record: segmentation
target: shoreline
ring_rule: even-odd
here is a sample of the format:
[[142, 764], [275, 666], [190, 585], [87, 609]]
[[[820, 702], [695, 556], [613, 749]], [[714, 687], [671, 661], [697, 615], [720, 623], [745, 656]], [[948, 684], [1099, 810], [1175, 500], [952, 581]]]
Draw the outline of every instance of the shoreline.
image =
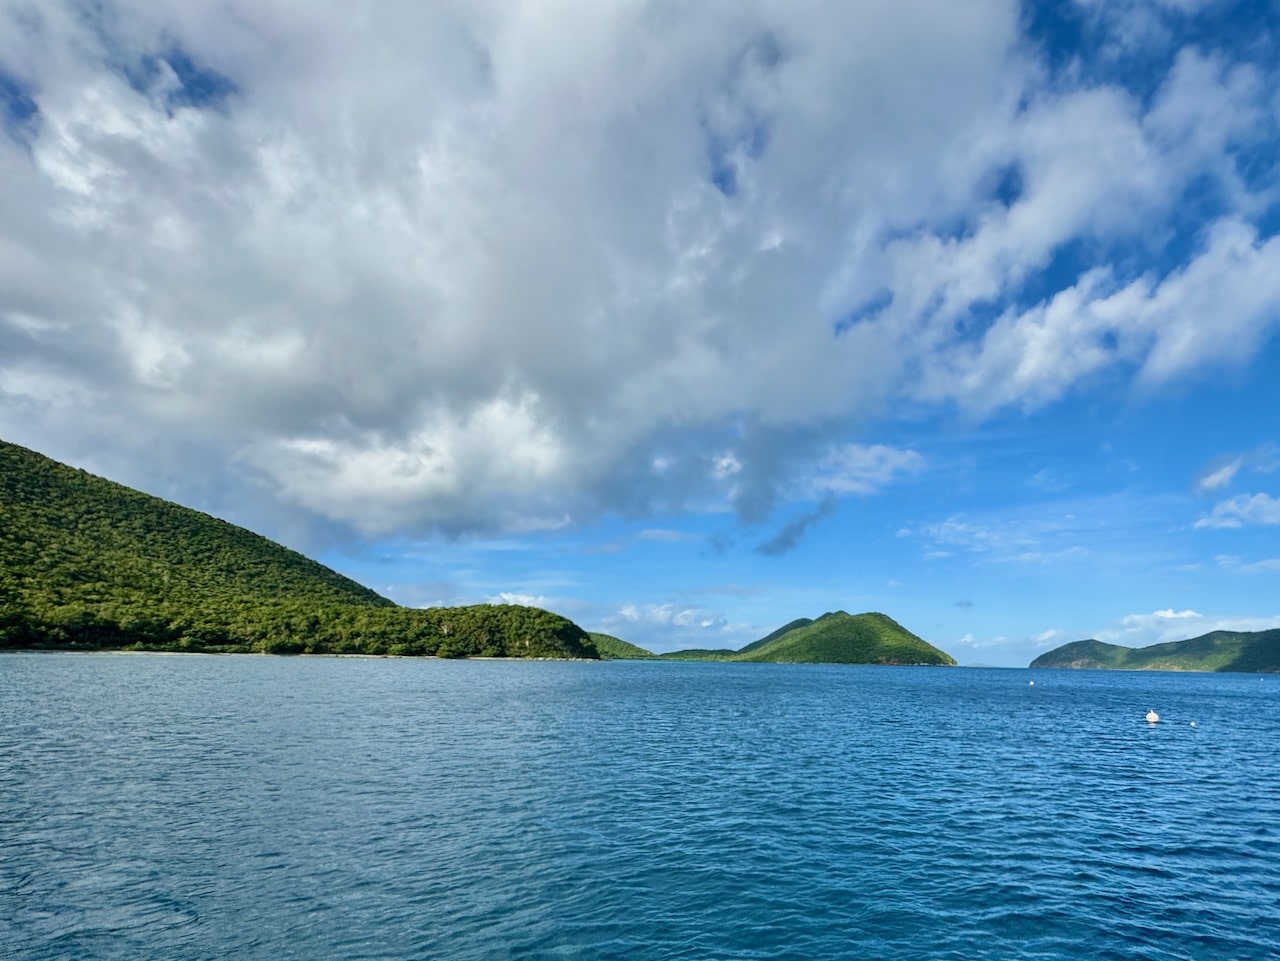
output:
[[449, 661], [569, 662], [602, 663], [604, 658], [508, 657], [485, 656], [455, 657], [440, 657], [436, 655], [412, 655], [349, 653], [296, 653], [282, 654], [240, 651], [230, 652], [208, 651], [134, 650], [88, 650], [64, 648], [0, 648], [0, 656], [12, 654], [87, 655], [126, 656], [136, 655], [190, 657], [242, 657], [292, 659], [305, 658], [422, 660]]

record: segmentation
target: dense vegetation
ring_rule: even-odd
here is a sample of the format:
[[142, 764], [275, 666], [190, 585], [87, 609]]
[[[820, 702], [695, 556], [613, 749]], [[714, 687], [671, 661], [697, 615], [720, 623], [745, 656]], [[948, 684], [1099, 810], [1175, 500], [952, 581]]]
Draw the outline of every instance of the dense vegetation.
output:
[[595, 632], [589, 632], [589, 636], [595, 647], [600, 659], [652, 659], [656, 657], [652, 652], [611, 635]]
[[745, 646], [735, 653], [746, 654], [764, 647], [774, 641], [793, 631], [806, 627], [814, 623], [812, 618], [799, 618], [786, 624], [762, 638]]
[[816, 620], [800, 618], [737, 651], [717, 650], [689, 650], [660, 655], [666, 659], [752, 662], [824, 663], [914, 665], [955, 665], [955, 660], [881, 613], [850, 614], [839, 611], [825, 614]]
[[316, 562], [246, 530], [66, 466], [18, 446], [0, 441], [0, 648], [131, 649], [289, 653], [349, 653], [460, 656], [596, 657], [595, 645], [577, 625], [548, 611], [515, 606], [480, 606], [421, 610], [403, 608]]
[[718, 660], [725, 661], [734, 659], [738, 652], [731, 649], [685, 649], [680, 651], [661, 653], [659, 657], [666, 660], [686, 660], [707, 661]]
[[1218, 631], [1183, 641], [1163, 643], [1135, 649], [1090, 639], [1069, 643], [1037, 657], [1030, 666], [1034, 668], [1066, 668], [1229, 672], [1280, 672], [1280, 628], [1261, 632], [1238, 632]]
[[751, 661], [919, 665], [955, 665], [955, 659], [908, 631], [883, 613], [866, 613], [854, 616], [841, 611], [823, 615], [814, 622], [789, 630], [765, 644], [742, 652], [734, 659]]

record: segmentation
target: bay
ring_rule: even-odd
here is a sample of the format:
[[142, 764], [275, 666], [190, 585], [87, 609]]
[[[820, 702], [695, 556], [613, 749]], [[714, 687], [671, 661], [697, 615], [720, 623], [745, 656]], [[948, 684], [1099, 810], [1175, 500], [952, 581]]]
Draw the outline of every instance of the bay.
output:
[[9, 959], [584, 959], [857, 958], [898, 959], [1264, 959], [1280, 955], [1280, 680], [1277, 676], [628, 662], [591, 663], [138, 655], [8, 654], [0, 657], [0, 944]]

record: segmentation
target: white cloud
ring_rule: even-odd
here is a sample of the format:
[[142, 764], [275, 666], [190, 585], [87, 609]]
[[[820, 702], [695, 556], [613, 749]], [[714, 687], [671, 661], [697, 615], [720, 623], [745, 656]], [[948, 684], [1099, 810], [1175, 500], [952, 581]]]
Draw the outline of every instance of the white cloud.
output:
[[601, 614], [595, 618], [596, 628], [657, 653], [692, 648], [737, 649], [764, 634], [767, 630], [755, 634], [750, 626], [731, 623], [722, 612], [696, 605], [672, 601], [664, 603], [627, 603], [610, 613]]
[[[1198, 52], [1181, 55], [1150, 105], [1103, 81], [1046, 82], [1013, 0], [951, 6], [918, 0], [890, 4], [754, 3], [749, 5], [381, 3], [373, 11], [321, 0], [306, 5], [215, 0], [117, 0], [92, 7], [52, 0], [38, 7], [0, 0], [0, 59], [39, 111], [18, 137], [0, 134], [0, 436], [59, 451], [145, 444], [150, 461], [181, 474], [191, 446], [264, 482], [283, 501], [370, 535], [400, 529], [521, 530], [571, 523], [595, 512], [679, 509], [726, 496], [748, 521], [773, 510], [781, 496], [869, 494], [925, 468], [918, 452], [848, 440], [903, 405], [985, 412], [1050, 404], [1099, 372], [1118, 368], [1156, 385], [1252, 357], [1280, 317], [1280, 241], [1260, 235], [1255, 221], [1266, 200], [1239, 176], [1234, 151], [1269, 135], [1263, 112], [1275, 77]], [[1108, 252], [1031, 304], [1023, 291], [1066, 245], [1129, 246], [1154, 262], [1191, 183], [1220, 187], [1226, 204], [1195, 254], [1165, 270], [1110, 272]], [[1005, 174], [1021, 184], [1013, 198], [993, 196]]]
[[1100, 26], [1106, 34], [1101, 54], [1108, 59], [1115, 61], [1133, 57], [1135, 53], [1150, 56], [1153, 51], [1168, 47], [1174, 40], [1174, 27], [1182, 17], [1192, 16], [1222, 4], [1223, 0], [1075, 0], [1076, 6], [1090, 14], [1094, 26]]
[[544, 596], [509, 592], [504, 591], [496, 595], [486, 597], [485, 602], [489, 604], [502, 605], [512, 605], [542, 608], [552, 607], [552, 600]]
[[1280, 572], [1280, 558], [1273, 558], [1240, 565], [1237, 570], [1243, 573], [1267, 573]]
[[1230, 462], [1210, 469], [1197, 478], [1195, 482], [1196, 491], [1204, 493], [1218, 490], [1229, 485], [1243, 465], [1242, 460], [1238, 458]]
[[1249, 525], [1273, 525], [1280, 524], [1280, 500], [1263, 493], [1251, 495], [1242, 494], [1217, 504], [1209, 515], [1197, 521], [1194, 526], [1198, 528], [1238, 528]]
[[1068, 637], [1066, 633], [1057, 629], [1049, 629], [1038, 634], [1032, 636], [1032, 640], [1037, 648], [1046, 649], [1065, 643]]
[[1238, 557], [1230, 555], [1220, 555], [1215, 559], [1220, 567], [1237, 573], [1248, 574], [1280, 572], [1280, 558], [1265, 559], [1254, 562], [1245, 563]]
[[642, 539], [668, 543], [678, 543], [699, 540], [701, 536], [683, 531], [650, 528], [641, 530], [637, 536]]
[[1008, 405], [1036, 406], [1055, 400], [1083, 379], [1102, 370], [1125, 363], [1138, 363], [1140, 382], [1155, 386], [1210, 366], [1237, 364], [1250, 357], [1280, 319], [1280, 237], [1261, 241], [1253, 227], [1238, 220], [1224, 219], [1211, 228], [1205, 249], [1181, 269], [1157, 282], [1150, 276], [1119, 286], [1108, 269], [1098, 267], [1036, 308], [1005, 312], [984, 334], [980, 342], [955, 345], [939, 353], [919, 391], [930, 399], [953, 398], [984, 412]]
[[1095, 636], [1098, 640], [1130, 647], [1141, 647], [1153, 644], [1190, 639], [1218, 630], [1247, 632], [1269, 630], [1280, 626], [1280, 616], [1235, 618], [1203, 615], [1193, 610], [1164, 609], [1148, 614], [1133, 614], [1123, 617], [1117, 625], [1097, 632]]
[[1048, 629], [1036, 634], [1021, 636], [994, 635], [982, 638], [977, 637], [969, 631], [954, 643], [957, 648], [967, 648], [972, 655], [985, 661], [995, 657], [999, 663], [1018, 662], [1025, 664], [1030, 651], [1042, 651], [1065, 643], [1073, 639], [1072, 635], [1057, 629]]
[[1084, 556], [1087, 552], [1079, 546], [1072, 546], [1061, 550], [1053, 551], [1027, 551], [1017, 555], [1016, 560], [1021, 563], [1027, 564], [1044, 565], [1057, 561]]
[[1231, 162], [1231, 146], [1251, 138], [1251, 132], [1265, 125], [1264, 80], [1253, 65], [1229, 63], [1188, 46], [1180, 52], [1150, 111], [1143, 120], [1144, 129], [1160, 144], [1178, 148], [1178, 161], [1185, 167], [1211, 169], [1221, 182], [1243, 199], [1243, 187]]
[[245, 454], [247, 460], [271, 476], [285, 493], [327, 517], [348, 521], [371, 534], [391, 533], [406, 512], [428, 516], [437, 526], [448, 529], [452, 526], [451, 511], [483, 504], [493, 513], [488, 525], [525, 530], [562, 526], [562, 519], [551, 515], [538, 525], [540, 493], [549, 485], [566, 480], [574, 466], [567, 452], [534, 412], [536, 400], [499, 398], [460, 417], [438, 416], [430, 427], [395, 444], [369, 439], [300, 438], [254, 448]]
[[1147, 383], [1161, 383], [1205, 366], [1239, 363], [1250, 356], [1280, 317], [1280, 237], [1261, 241], [1254, 226], [1227, 217], [1211, 228], [1206, 249], [1180, 271], [1167, 278], [1141, 304], [1142, 320], [1153, 330], [1154, 342], [1142, 365], [1141, 376]]
[[1278, 461], [1276, 444], [1266, 443], [1243, 453], [1215, 460], [1203, 468], [1194, 481], [1194, 489], [1199, 493], [1207, 493], [1226, 488], [1243, 469], [1265, 473], [1270, 473], [1276, 469]]
[[925, 458], [914, 450], [902, 450], [882, 445], [841, 444], [830, 447], [818, 462], [817, 471], [809, 482], [815, 491], [827, 491], [838, 494], [872, 494], [901, 476], [918, 473], [926, 467]]
[[1064, 492], [1072, 486], [1070, 482], [1062, 478], [1055, 472], [1046, 468], [1038, 471], [1029, 478], [1027, 482], [1029, 486], [1047, 493], [1056, 494]]
[[628, 604], [619, 609], [619, 615], [623, 620], [634, 624], [643, 622], [668, 626], [686, 627], [691, 625], [704, 626], [715, 619], [700, 609], [671, 604], [647, 605]]
[[977, 554], [994, 555], [1009, 559], [1032, 553], [1040, 542], [1039, 534], [1017, 520], [972, 520], [955, 514], [943, 521], [923, 526], [916, 533], [932, 547], [926, 556], [947, 557], [958, 551]]
[[1122, 620], [1126, 624], [1145, 623], [1147, 618], [1155, 618], [1163, 621], [1197, 619], [1203, 617], [1198, 612], [1188, 609], [1181, 611], [1176, 611], [1171, 608], [1157, 611], [1150, 615], [1128, 615]]

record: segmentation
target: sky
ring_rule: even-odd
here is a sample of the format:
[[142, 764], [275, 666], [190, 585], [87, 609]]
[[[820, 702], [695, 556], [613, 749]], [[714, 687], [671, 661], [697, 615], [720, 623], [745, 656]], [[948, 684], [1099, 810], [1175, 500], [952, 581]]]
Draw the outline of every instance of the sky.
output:
[[1280, 0], [863, 1], [387, 0], [0, 0], [0, 438], [250, 528], [317, 558], [402, 604], [534, 603], [653, 650], [739, 647], [800, 616], [880, 610], [965, 663], [1021, 667], [1046, 649], [1087, 636], [1134, 646], [1280, 621]]

